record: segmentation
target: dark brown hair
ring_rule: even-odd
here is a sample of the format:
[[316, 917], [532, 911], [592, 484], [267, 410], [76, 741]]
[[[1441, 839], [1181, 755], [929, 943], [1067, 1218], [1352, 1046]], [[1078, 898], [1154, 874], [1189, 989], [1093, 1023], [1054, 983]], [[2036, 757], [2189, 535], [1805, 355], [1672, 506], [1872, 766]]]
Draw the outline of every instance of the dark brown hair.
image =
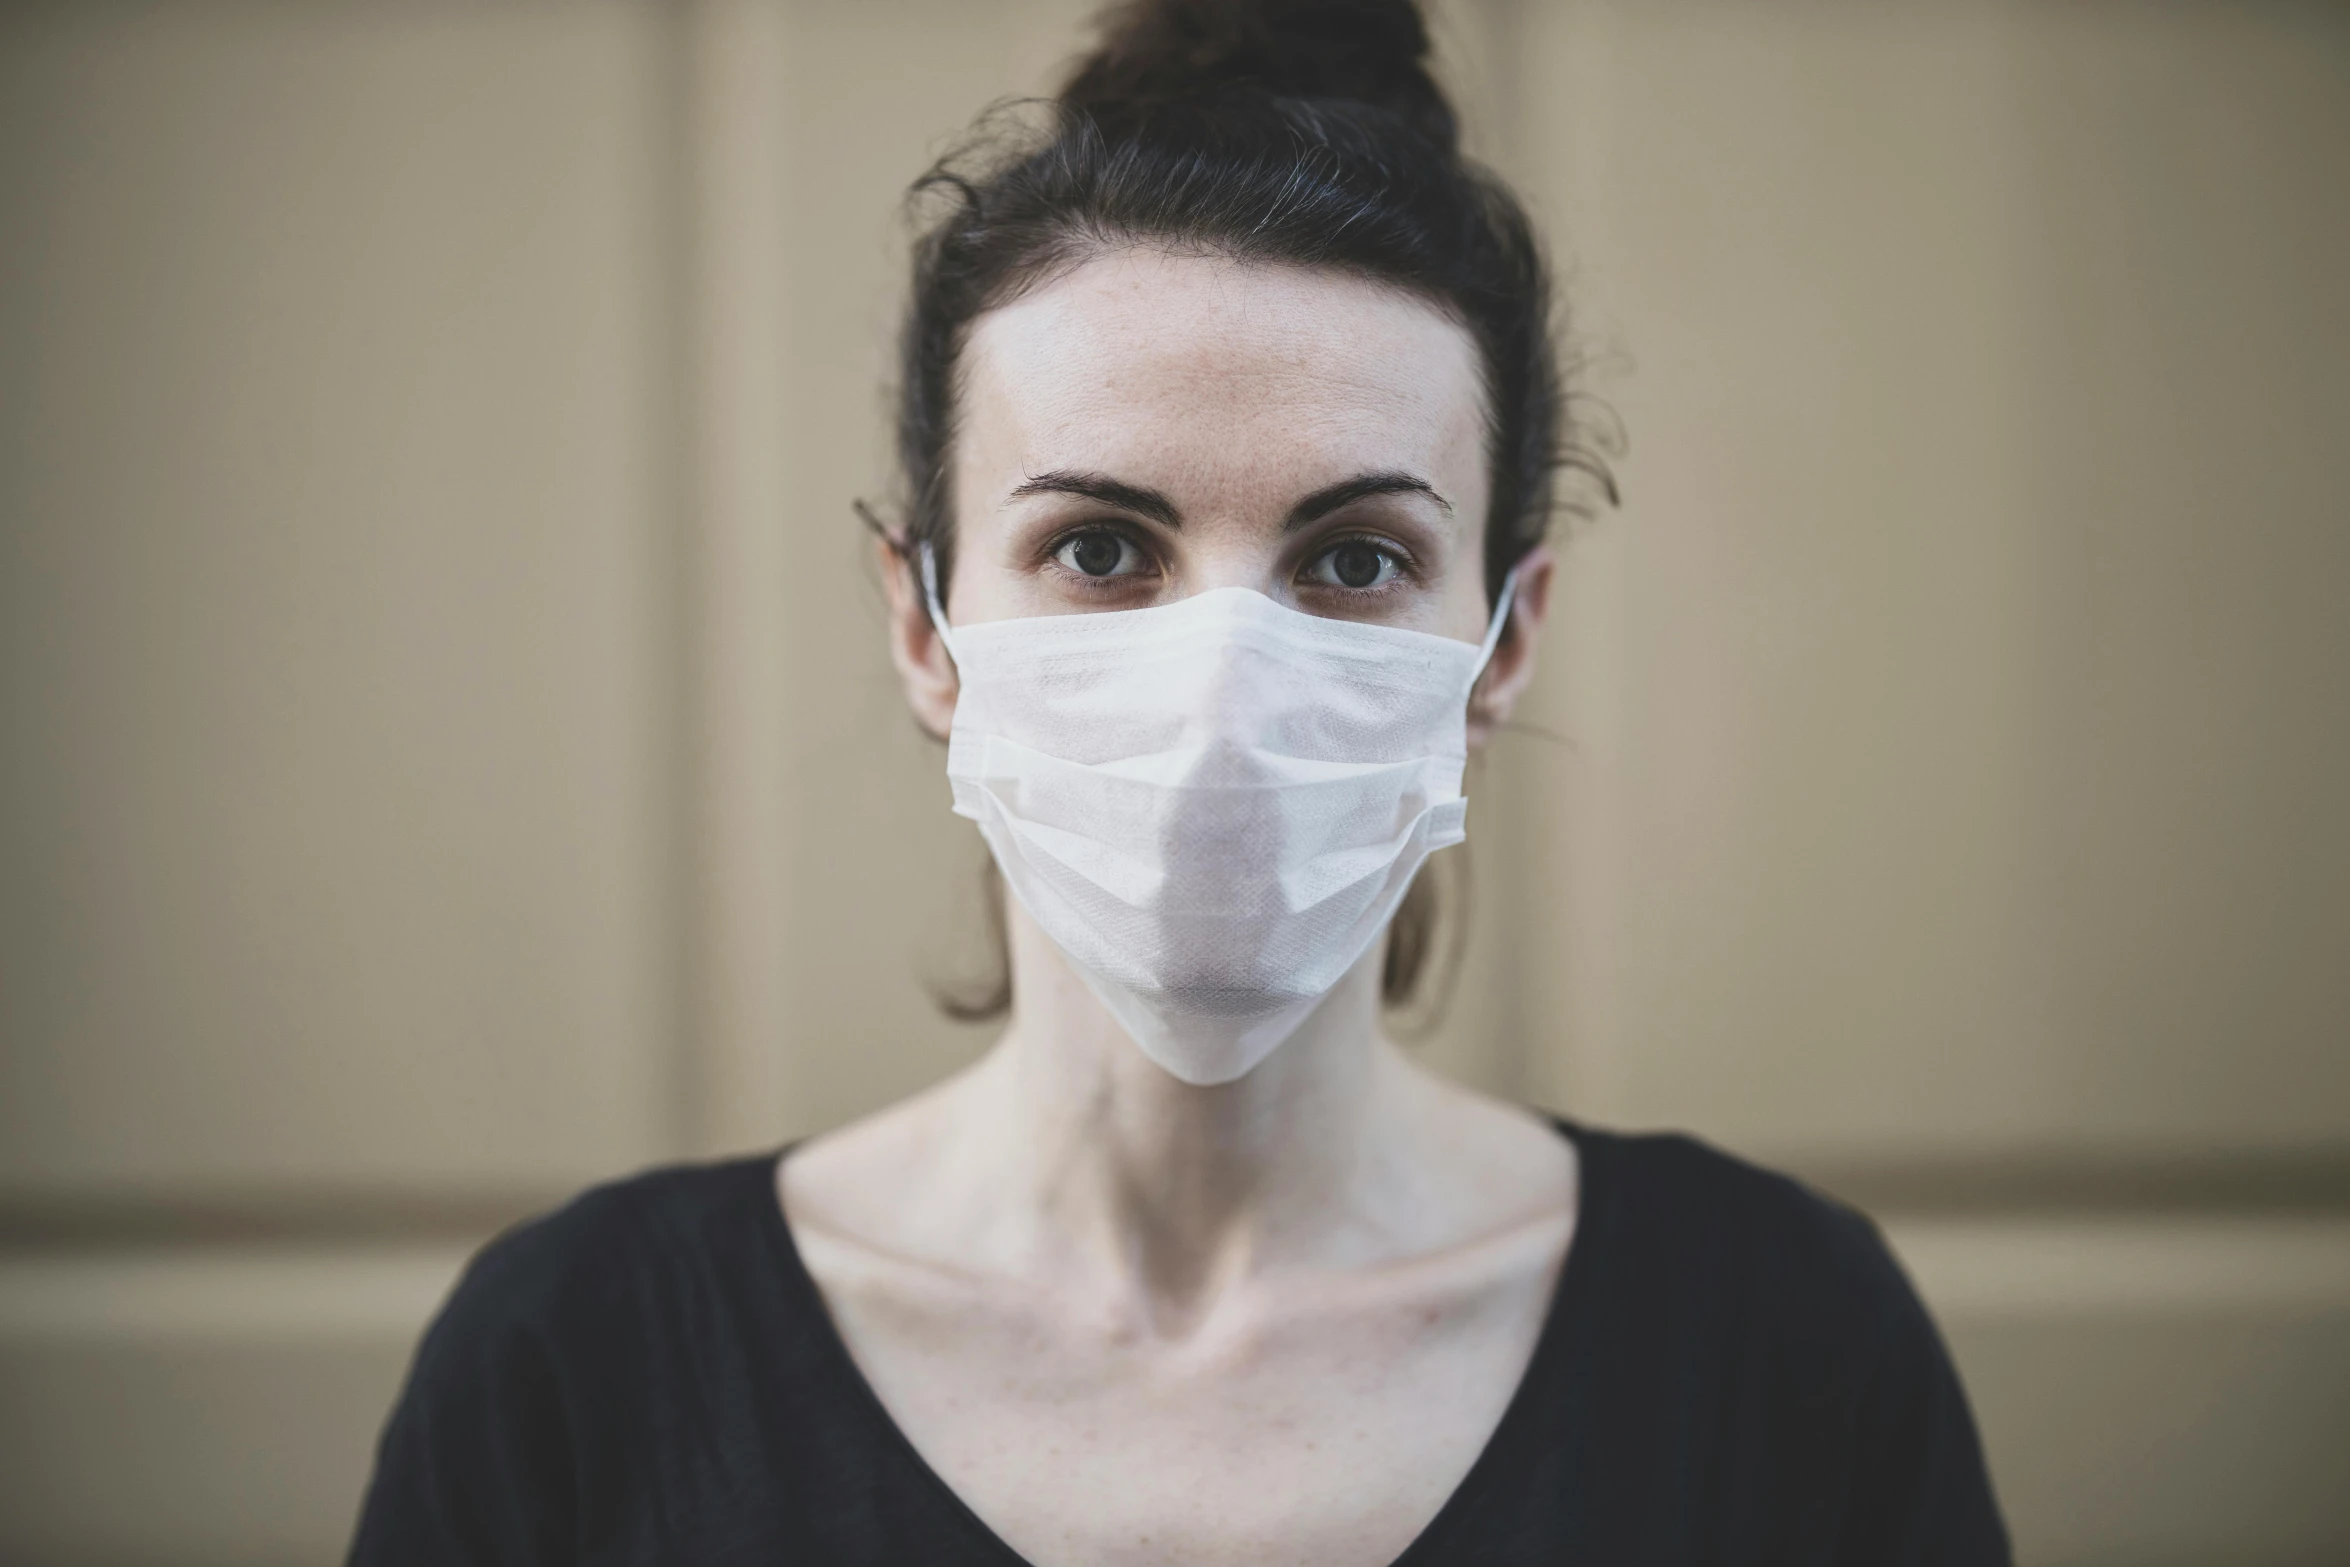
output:
[[[1563, 468], [1611, 503], [1615, 492], [1602, 447], [1567, 427], [1545, 259], [1527, 214], [1496, 177], [1461, 154], [1456, 116], [1428, 69], [1429, 35], [1413, 0], [1129, 0], [1102, 13], [1100, 42], [1050, 104], [996, 111], [969, 141], [918, 179], [911, 196], [924, 220], [901, 341], [896, 425], [905, 521], [893, 538], [909, 571], [921, 545], [935, 553], [942, 584], [951, 577], [954, 541], [949, 501], [959, 356], [975, 318], [1112, 246], [1137, 242], [1241, 260], [1333, 269], [1403, 288], [1439, 307], [1468, 330], [1478, 350], [1486, 407], [1492, 495], [1483, 537], [1488, 602], [1509, 570], [1545, 536]], [[1382, 987], [1391, 1006], [1410, 999], [1433, 947], [1433, 884], [1423, 876], [1397, 912]], [[958, 1016], [989, 1016], [1009, 1006], [1009, 975], [940, 1001]]]

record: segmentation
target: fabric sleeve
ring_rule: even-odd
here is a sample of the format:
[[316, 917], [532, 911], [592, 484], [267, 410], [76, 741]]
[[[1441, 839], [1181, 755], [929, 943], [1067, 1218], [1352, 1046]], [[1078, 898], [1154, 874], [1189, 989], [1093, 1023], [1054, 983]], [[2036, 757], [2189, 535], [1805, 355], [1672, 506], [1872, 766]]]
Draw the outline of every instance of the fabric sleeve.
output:
[[425, 1335], [379, 1444], [376, 1466], [348, 1559], [350, 1567], [400, 1567], [428, 1563], [512, 1567], [569, 1562], [574, 1554], [574, 1461], [557, 1364], [542, 1333], [520, 1304], [527, 1297], [510, 1236], [477, 1259]]
[[1943, 1341], [1925, 1308], [1881, 1241], [1885, 1328], [1859, 1397], [1850, 1507], [1837, 1558], [1842, 1567], [2006, 1567], [2013, 1561], [1968, 1403]]

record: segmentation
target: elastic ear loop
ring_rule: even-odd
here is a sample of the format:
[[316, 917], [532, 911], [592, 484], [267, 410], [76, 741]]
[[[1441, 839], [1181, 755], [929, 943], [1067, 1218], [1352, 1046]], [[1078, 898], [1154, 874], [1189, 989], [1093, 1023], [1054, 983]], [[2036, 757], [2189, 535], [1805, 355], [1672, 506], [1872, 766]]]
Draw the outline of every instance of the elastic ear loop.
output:
[[1471, 691], [1495, 652], [1509, 624], [1514, 605], [1514, 596], [1518, 575], [1518, 567], [1514, 565], [1505, 576], [1488, 629], [1481, 644], [1477, 663], [1467, 681]]
[[959, 658], [955, 657], [951, 629], [939, 597], [934, 552], [926, 541], [920, 547], [919, 571], [925, 595], [926, 606], [931, 620], [952, 660], [959, 664]]

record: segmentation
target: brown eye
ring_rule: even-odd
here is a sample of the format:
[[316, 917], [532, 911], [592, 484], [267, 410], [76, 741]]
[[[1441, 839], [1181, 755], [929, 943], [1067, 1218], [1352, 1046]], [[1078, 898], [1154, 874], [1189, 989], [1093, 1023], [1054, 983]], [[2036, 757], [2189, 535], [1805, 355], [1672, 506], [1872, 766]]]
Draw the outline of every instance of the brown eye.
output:
[[1378, 580], [1383, 562], [1379, 552], [1364, 543], [1350, 543], [1333, 552], [1333, 571], [1342, 585], [1352, 588], [1367, 588]]
[[1078, 534], [1065, 540], [1055, 552], [1055, 558], [1064, 566], [1089, 577], [1100, 578], [1135, 574], [1140, 568], [1140, 552], [1128, 540], [1113, 532], [1098, 530]]
[[1309, 568], [1308, 577], [1318, 583], [1359, 591], [1381, 587], [1395, 578], [1401, 568], [1394, 552], [1370, 540], [1343, 540], [1318, 557]]

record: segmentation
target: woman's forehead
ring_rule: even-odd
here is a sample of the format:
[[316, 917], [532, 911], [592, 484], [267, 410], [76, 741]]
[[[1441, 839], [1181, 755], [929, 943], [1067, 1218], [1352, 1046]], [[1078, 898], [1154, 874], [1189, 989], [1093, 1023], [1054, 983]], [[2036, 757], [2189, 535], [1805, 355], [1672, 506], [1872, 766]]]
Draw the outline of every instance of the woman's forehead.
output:
[[1215, 452], [1304, 457], [1305, 449], [1329, 447], [1332, 460], [1456, 466], [1480, 463], [1484, 414], [1475, 347], [1466, 330], [1436, 307], [1402, 290], [1349, 274], [1129, 247], [1093, 258], [977, 321], [963, 355], [961, 426], [970, 457], [1021, 463], [1114, 463]]

